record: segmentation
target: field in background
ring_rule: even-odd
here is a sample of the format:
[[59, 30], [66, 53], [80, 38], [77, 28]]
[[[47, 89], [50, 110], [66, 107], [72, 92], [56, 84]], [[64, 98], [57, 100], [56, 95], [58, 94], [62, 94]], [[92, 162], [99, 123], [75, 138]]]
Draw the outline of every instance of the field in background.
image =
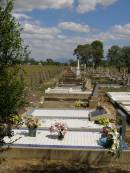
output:
[[63, 69], [63, 66], [54, 66], [48, 65], [50, 66], [34, 65], [25, 65], [24, 64], [23, 69], [20, 75], [23, 77], [24, 77], [25, 83], [25, 85], [31, 89], [38, 90], [42, 89], [41, 90], [45, 89], [47, 84], [50, 83], [57, 82], [57, 80], [60, 76]]
[[[63, 66], [49, 65], [41, 66], [43, 65], [23, 65], [19, 74], [21, 80], [24, 80], [26, 93], [26, 100], [28, 104], [27, 106], [31, 107], [35, 106], [35, 107], [39, 106], [40, 102], [42, 102], [43, 98], [42, 99], [45, 90], [46, 88], [55, 86], [55, 85], [58, 81], [62, 74], [62, 72], [64, 68]], [[24, 111], [23, 109], [22, 113]], [[20, 111], [21, 113], [21, 110]]]

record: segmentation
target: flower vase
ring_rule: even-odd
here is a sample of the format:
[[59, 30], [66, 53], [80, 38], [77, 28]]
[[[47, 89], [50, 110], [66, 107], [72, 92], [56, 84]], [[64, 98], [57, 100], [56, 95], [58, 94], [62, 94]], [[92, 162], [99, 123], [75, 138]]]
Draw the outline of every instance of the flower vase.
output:
[[30, 128], [28, 129], [29, 131], [29, 136], [32, 137], [36, 137], [36, 134], [37, 128]]
[[59, 131], [58, 135], [58, 139], [61, 140], [65, 137], [64, 136], [61, 131], [60, 133]]

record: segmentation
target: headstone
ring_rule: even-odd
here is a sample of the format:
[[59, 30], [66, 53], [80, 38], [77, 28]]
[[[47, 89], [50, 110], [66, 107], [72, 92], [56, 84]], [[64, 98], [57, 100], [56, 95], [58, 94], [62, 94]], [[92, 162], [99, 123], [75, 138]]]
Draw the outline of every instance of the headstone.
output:
[[79, 58], [78, 61], [77, 65], [76, 74], [77, 78], [80, 78], [80, 67]]
[[108, 116], [107, 113], [107, 111], [103, 108], [99, 108], [101, 109], [97, 109], [94, 111], [89, 113], [89, 120], [92, 121], [96, 119], [98, 117], [102, 117], [106, 116], [104, 117]]
[[69, 90], [70, 94], [73, 90], [71, 87]]
[[86, 88], [90, 90], [92, 89], [92, 86], [91, 79], [87, 79], [87, 81], [85, 85], [85, 89]]

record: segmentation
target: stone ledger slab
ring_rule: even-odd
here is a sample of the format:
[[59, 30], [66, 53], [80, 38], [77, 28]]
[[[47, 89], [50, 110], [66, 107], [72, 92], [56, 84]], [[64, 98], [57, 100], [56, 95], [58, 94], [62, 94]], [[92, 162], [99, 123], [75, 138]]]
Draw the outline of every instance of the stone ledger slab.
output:
[[[28, 130], [14, 130], [14, 135], [11, 139], [11, 141], [15, 141], [12, 145], [12, 147], [21, 147], [26, 148], [30, 147], [39, 148], [37, 147], [46, 148], [82, 148], [80, 149], [89, 148], [95, 149], [100, 148], [104, 148], [98, 144], [98, 140], [99, 140], [101, 134], [98, 132], [87, 132], [81, 131], [83, 132], [72, 131], [68, 131], [65, 136], [64, 139], [65, 140], [59, 140], [58, 141], [56, 133], [51, 135], [49, 131], [45, 130], [38, 130], [37, 132], [37, 136], [35, 137], [29, 137], [28, 134]], [[9, 138], [5, 138], [5, 142], [9, 142]]]
[[87, 119], [88, 117], [88, 115], [91, 110], [89, 110], [83, 109], [85, 110], [77, 109], [79, 110], [73, 109], [34, 109], [31, 111], [27, 112], [27, 115], [35, 116], [41, 118], [51, 118], [58, 119], [56, 118], [61, 119], [65, 118], [69, 119], [67, 118], [72, 119]]

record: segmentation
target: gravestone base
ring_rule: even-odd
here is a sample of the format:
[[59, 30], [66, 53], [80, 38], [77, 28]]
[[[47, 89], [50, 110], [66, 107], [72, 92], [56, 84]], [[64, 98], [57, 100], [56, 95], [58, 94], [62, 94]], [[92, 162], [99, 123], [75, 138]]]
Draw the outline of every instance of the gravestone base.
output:
[[89, 101], [89, 108], [94, 109], [98, 106], [98, 101], [94, 99], [93, 101], [93, 99]]

